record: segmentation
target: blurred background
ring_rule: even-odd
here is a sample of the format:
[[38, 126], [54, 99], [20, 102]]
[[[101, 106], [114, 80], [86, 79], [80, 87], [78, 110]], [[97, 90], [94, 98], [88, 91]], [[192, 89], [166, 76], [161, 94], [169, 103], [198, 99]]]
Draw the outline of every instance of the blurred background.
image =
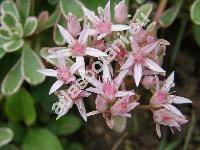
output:
[[[147, 3], [152, 3], [154, 7], [149, 19], [152, 21], [158, 21], [159, 25], [157, 36], [169, 41], [171, 45], [167, 47], [166, 54], [163, 63], [163, 68], [168, 72], [176, 71], [176, 94], [193, 100], [193, 105], [181, 105], [180, 110], [188, 117], [189, 123], [183, 126], [182, 131], [174, 134], [167, 128], [163, 127], [162, 131], [163, 134], [161, 140], [157, 137], [151, 113], [144, 110], [134, 110], [132, 118], [128, 120], [125, 130], [120, 133], [109, 129], [101, 115], [94, 116], [88, 119], [87, 123], [82, 120], [77, 112], [77, 108], [73, 107], [69, 114], [56, 121], [56, 114], [51, 109], [53, 103], [57, 101], [57, 97], [48, 95], [49, 88], [56, 81], [51, 78], [46, 78], [37, 72], [36, 70], [42, 66], [51, 67], [51, 62], [45, 58], [46, 54], [45, 47], [52, 47], [56, 45], [63, 45], [64, 42], [57, 29], [56, 24], [66, 25], [65, 18], [69, 12], [73, 12], [80, 19], [83, 15], [82, 11], [76, 0], [0, 0], [1, 4], [1, 24], [6, 24], [7, 28], [0, 27], [0, 85], [1, 89], [0, 94], [0, 150], [7, 150], [91, 150], [178, 150], [200, 150], [200, 64], [200, 0], [126, 0], [131, 16], [135, 13], [136, 9]], [[90, 9], [96, 10], [98, 6], [105, 6], [107, 0], [81, 0], [82, 3]], [[94, 106], [92, 98], [86, 104], [87, 110], [93, 110]], [[119, 0], [111, 0], [111, 10]]]

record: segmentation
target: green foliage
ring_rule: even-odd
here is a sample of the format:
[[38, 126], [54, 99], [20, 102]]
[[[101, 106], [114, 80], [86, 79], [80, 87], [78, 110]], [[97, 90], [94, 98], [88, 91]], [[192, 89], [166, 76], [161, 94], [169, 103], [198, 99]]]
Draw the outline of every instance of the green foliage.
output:
[[194, 38], [198, 45], [200, 46], [200, 35], [199, 37], [200, 33], [200, 26], [196, 25], [193, 25], [193, 32]]
[[11, 129], [5, 127], [1, 127], [0, 130], [0, 147], [1, 147], [6, 144], [7, 144], [11, 141], [13, 137], [13, 133]]
[[11, 96], [8, 96], [6, 101], [6, 105], [5, 106], [7, 115], [11, 121], [12, 120], [13, 122], [17, 122], [23, 120], [24, 120], [26, 125], [30, 125], [34, 123], [36, 119], [36, 113], [33, 99], [31, 95], [24, 89], [20, 89], [17, 93]]
[[51, 132], [46, 129], [42, 128], [38, 128], [40, 129], [30, 129], [28, 132], [28, 133], [24, 139], [23, 144], [23, 149], [26, 150], [63, 150], [63, 149], [57, 137]]
[[200, 0], [195, 0], [192, 5], [190, 11], [191, 18], [193, 22], [199, 25], [200, 25]]
[[24, 27], [24, 36], [28, 36], [32, 35], [35, 31], [37, 27], [38, 21], [37, 23], [37, 18], [35, 17], [28, 17], [25, 22]]

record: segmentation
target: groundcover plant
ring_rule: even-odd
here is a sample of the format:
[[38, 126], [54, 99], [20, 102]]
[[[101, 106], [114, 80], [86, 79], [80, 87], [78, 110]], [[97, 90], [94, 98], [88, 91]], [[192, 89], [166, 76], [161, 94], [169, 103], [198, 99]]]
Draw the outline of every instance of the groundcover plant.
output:
[[[84, 142], [68, 137], [80, 129], [83, 124], [91, 127], [90, 123], [95, 124], [91, 121], [94, 117], [102, 126], [106, 123], [108, 132], [122, 133], [122, 137], [113, 145], [112, 149], [117, 149], [122, 142], [128, 135], [127, 126], [135, 126], [135, 119], [141, 118], [142, 123], [136, 126], [145, 127], [147, 123], [162, 140], [166, 137], [166, 126], [170, 129], [173, 134], [181, 134], [176, 131], [181, 131], [183, 125], [191, 121], [182, 113], [180, 105], [192, 106], [194, 102], [189, 99], [177, 94], [175, 84], [176, 77], [175, 64], [186, 25], [186, 21], [178, 15], [185, 2], [178, 0], [172, 4], [165, 0], [161, 0], [157, 2], [141, 0], [134, 2], [128, 0], [114, 1], [108, 0], [104, 2], [83, 0], [49, 0], [45, 1], [27, 0], [5, 0], [1, 2], [0, 47], [0, 66], [2, 66], [0, 99], [2, 112], [0, 134], [0, 146], [4, 149], [19, 149], [30, 150], [41, 149], [46, 150], [83, 149]], [[181, 21], [181, 27], [176, 40], [170, 63], [164, 63], [165, 57], [174, 43], [170, 39], [160, 38], [159, 29], [170, 27], [178, 16]], [[194, 23], [193, 27], [195, 40], [199, 45], [200, 1], [196, 0], [190, 6], [190, 18]], [[183, 148], [188, 149], [191, 136], [194, 126], [194, 113]], [[181, 141], [167, 145], [165, 141], [158, 149], [166, 149], [171, 146], [173, 150]], [[172, 6], [165, 10], [168, 3]], [[78, 136], [86, 134], [82, 131]], [[88, 145], [87, 149], [94, 149]], [[145, 114], [150, 117], [146, 120]], [[127, 145], [122, 149], [128, 149]], [[189, 113], [194, 111], [188, 109]], [[47, 8], [49, 12], [43, 10]]]

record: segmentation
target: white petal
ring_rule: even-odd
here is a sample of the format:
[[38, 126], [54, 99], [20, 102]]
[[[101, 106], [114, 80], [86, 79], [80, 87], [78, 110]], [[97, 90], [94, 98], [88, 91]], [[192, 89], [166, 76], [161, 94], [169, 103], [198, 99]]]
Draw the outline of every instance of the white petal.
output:
[[90, 87], [86, 89], [86, 91], [98, 94], [103, 94], [102, 90], [98, 88], [94, 88]]
[[98, 23], [100, 20], [101, 19], [97, 17], [94, 12], [90, 10], [83, 6], [83, 8], [82, 6], [83, 11], [89, 20], [93, 23], [98, 24]]
[[104, 21], [109, 22], [111, 22], [111, 18], [110, 5], [110, 0], [109, 0], [106, 5], [104, 11]]
[[154, 49], [155, 51], [155, 49], [159, 44], [159, 42], [157, 41], [155, 42], [154, 42], [145, 46], [141, 48], [141, 52], [142, 51], [146, 54], [152, 52]]
[[166, 71], [162, 69], [159, 65], [152, 61], [151, 59], [147, 58], [145, 61], [146, 67], [156, 72], [165, 73]]
[[172, 85], [173, 87], [174, 81], [174, 72], [172, 72], [165, 82], [163, 86], [162, 87], [161, 91], [169, 91], [171, 87]]
[[61, 53], [64, 57], [68, 57], [73, 56], [73, 54], [70, 48], [66, 49], [59, 50], [47, 56], [47, 58], [57, 58], [58, 57], [58, 53]]
[[96, 110], [97, 111], [92, 111], [88, 113], [87, 112], [87, 117], [90, 116], [95, 115], [101, 113], [100, 111]]
[[84, 57], [82, 56], [76, 56], [76, 63], [81, 64], [82, 64], [78, 70], [78, 71], [80, 75], [84, 80], [85, 76], [85, 66]]
[[97, 40], [100, 40], [107, 36], [108, 33], [103, 33], [97, 36]]
[[63, 81], [59, 80], [57, 80], [52, 86], [50, 90], [49, 95], [58, 90], [64, 83]]
[[192, 101], [186, 98], [178, 96], [173, 95], [169, 95], [169, 98], [171, 102], [175, 104], [179, 104], [192, 103]]
[[78, 42], [83, 43], [81, 44], [86, 44], [87, 42], [88, 37], [90, 32], [89, 33], [89, 29], [90, 28], [86, 27], [81, 31], [79, 38], [78, 37]]
[[70, 71], [71, 75], [75, 74], [77, 70], [81, 67], [82, 64], [80, 64], [77, 62], [75, 63], [70, 67]]
[[134, 67], [134, 77], [137, 88], [139, 84], [142, 77], [142, 66], [139, 64], [135, 64]]
[[90, 83], [97, 88], [101, 88], [102, 87], [102, 83], [98, 80], [95, 78], [90, 77], [86, 76], [85, 75], [85, 79]]
[[115, 97], [120, 97], [133, 96], [135, 93], [131, 91], [117, 91], [117, 94], [116, 92]]
[[135, 52], [139, 50], [140, 48], [138, 44], [133, 37], [132, 35], [129, 39], [130, 39], [131, 43], [131, 47], [133, 52]]
[[68, 31], [63, 28], [62, 26], [58, 25], [59, 30], [63, 38], [69, 45], [73, 45], [75, 42], [75, 40]]
[[121, 31], [128, 30], [130, 27], [126, 25], [122, 25], [118, 24], [116, 25], [112, 25], [111, 27], [111, 31]]
[[134, 63], [134, 61], [132, 57], [130, 56], [126, 61], [121, 68], [122, 69], [127, 69], [133, 65]]
[[108, 65], [106, 61], [104, 61], [103, 64], [103, 74], [102, 79], [103, 77], [103, 82], [106, 82], [107, 80], [111, 81], [112, 80], [111, 77], [110, 71]]
[[164, 107], [173, 113], [174, 113], [183, 118], [184, 118], [184, 116], [177, 108], [170, 104], [163, 104], [165, 105], [161, 105]]
[[119, 75], [114, 79], [114, 82], [117, 89], [119, 88], [125, 77], [129, 70], [127, 69], [125, 70], [120, 71]]
[[107, 54], [97, 49], [89, 47], [87, 47], [85, 51], [85, 55], [87, 55], [95, 57], [100, 57], [107, 56]]
[[76, 104], [80, 114], [86, 122], [87, 120], [87, 115], [85, 107], [82, 99], [78, 100], [74, 103]]
[[58, 72], [52, 69], [41, 69], [37, 70], [37, 71], [46, 76], [57, 77], [58, 73]]
[[161, 135], [160, 126], [157, 122], [156, 125], [156, 131], [159, 138], [161, 138]]

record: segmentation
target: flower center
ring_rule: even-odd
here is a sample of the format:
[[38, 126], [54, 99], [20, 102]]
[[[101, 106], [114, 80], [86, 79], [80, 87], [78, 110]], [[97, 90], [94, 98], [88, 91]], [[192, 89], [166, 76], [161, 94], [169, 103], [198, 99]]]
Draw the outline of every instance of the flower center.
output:
[[115, 93], [116, 93], [116, 89], [115, 88], [110, 81], [106, 81], [108, 82], [104, 83], [103, 88], [103, 92], [104, 92], [106, 96], [113, 97], [114, 97]]
[[97, 26], [97, 28], [99, 32], [99, 34], [108, 33], [110, 32], [111, 28], [111, 24], [106, 22], [100, 22]]
[[145, 63], [144, 62], [144, 58], [145, 59], [143, 54], [142, 51], [138, 50], [140, 51], [135, 51], [137, 52], [133, 53], [133, 57], [135, 58], [135, 62], [141, 64]]
[[155, 103], [159, 105], [159, 104], [163, 104], [166, 100], [167, 98], [167, 94], [163, 92], [158, 92], [156, 95], [155, 99]]
[[84, 55], [85, 47], [86, 49], [85, 45], [78, 43], [76, 43], [72, 48], [72, 50], [75, 55], [79, 55], [83, 56]]
[[60, 70], [58, 71], [59, 73], [59, 79], [65, 81], [66, 82], [70, 79], [70, 75], [69, 71], [64, 72]]

